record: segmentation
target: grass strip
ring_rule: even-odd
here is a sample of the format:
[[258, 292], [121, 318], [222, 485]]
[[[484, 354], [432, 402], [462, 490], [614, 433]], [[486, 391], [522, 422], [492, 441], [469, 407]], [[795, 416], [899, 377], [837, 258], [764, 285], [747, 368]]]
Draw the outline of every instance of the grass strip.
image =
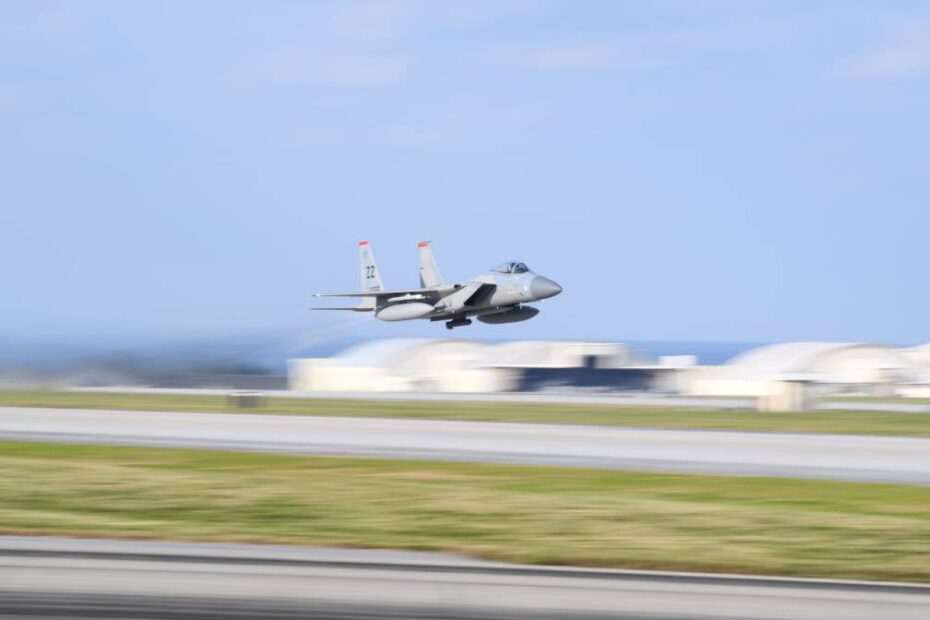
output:
[[0, 444], [0, 532], [270, 543], [449, 551], [513, 562], [930, 582], [930, 489], [922, 487], [760, 478], [658, 474], [564, 468], [442, 463], [371, 459], [323, 458], [167, 449], [148, 449], [9, 442]]
[[830, 401], [838, 403], [874, 404], [878, 405], [887, 404], [922, 405], [930, 405], [930, 398], [922, 397], [883, 397], [861, 396], [837, 396], [829, 398]]
[[261, 409], [230, 409], [227, 398], [221, 395], [156, 394], [53, 391], [0, 391], [0, 406], [45, 407], [208, 412], [229, 412], [260, 413], [478, 421], [501, 421], [523, 423], [565, 423], [687, 429], [711, 429], [930, 437], [930, 415], [897, 412], [859, 411], [763, 412], [740, 410], [713, 410], [662, 407], [540, 403], [428, 401], [389, 401], [271, 397]]

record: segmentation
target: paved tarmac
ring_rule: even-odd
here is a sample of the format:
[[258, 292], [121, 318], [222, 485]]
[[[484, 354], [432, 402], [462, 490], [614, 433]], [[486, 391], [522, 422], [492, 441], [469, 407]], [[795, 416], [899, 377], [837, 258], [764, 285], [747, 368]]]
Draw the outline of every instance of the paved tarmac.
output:
[[308, 416], [126, 411], [0, 407], [0, 439], [168, 447], [303, 454], [595, 467], [652, 471], [771, 476], [930, 485], [930, 439], [871, 436], [675, 430], [578, 425], [528, 424]]
[[491, 619], [542, 618], [627, 619], [860, 620], [882, 618], [901, 620], [925, 619], [930, 603], [929, 586], [737, 576], [521, 566], [478, 561], [442, 554], [360, 550], [344, 550], [247, 545], [18, 537], [0, 537], [0, 618], [83, 618], [90, 617], [184, 619], [255, 618], [398, 618]]

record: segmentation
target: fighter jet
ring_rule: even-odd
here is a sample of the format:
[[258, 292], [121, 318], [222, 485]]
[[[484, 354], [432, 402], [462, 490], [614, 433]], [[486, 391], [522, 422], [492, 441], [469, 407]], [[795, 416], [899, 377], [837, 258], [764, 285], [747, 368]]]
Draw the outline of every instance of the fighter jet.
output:
[[528, 320], [537, 315], [540, 310], [525, 303], [539, 301], [558, 295], [563, 289], [554, 281], [534, 273], [523, 262], [508, 261], [470, 280], [457, 283], [446, 283], [441, 275], [430, 246], [430, 242], [422, 241], [418, 243], [420, 288], [396, 290], [385, 290], [369, 242], [364, 240], [359, 242], [361, 291], [352, 293], [315, 294], [314, 297], [336, 297], [359, 298], [358, 306], [317, 308], [313, 310], [343, 310], [359, 312], [373, 312], [376, 318], [383, 321], [399, 321], [417, 319], [444, 321], [447, 329], [470, 325], [472, 316], [485, 323], [494, 324], [510, 323]]

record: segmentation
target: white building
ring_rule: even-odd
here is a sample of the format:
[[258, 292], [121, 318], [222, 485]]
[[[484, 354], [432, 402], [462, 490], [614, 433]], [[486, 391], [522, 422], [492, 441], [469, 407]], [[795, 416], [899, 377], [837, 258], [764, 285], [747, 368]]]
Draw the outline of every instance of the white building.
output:
[[873, 344], [813, 342], [782, 343], [755, 348], [720, 366], [695, 366], [693, 356], [678, 356], [661, 359], [658, 364], [638, 361], [624, 345], [603, 342], [521, 341], [491, 344], [468, 340], [392, 339], [371, 341], [351, 348], [332, 358], [289, 360], [289, 388], [299, 391], [340, 392], [496, 392], [520, 390], [650, 390], [697, 395], [757, 398], [760, 407], [774, 409], [803, 409], [813, 394], [854, 394], [930, 396], [930, 345], [903, 350]]
[[379, 392], [402, 391], [452, 391], [471, 392], [498, 391], [507, 387], [501, 384], [507, 378], [482, 366], [485, 344], [462, 340], [390, 339], [370, 341], [351, 348], [331, 358], [294, 359], [289, 361], [289, 387], [301, 391], [364, 391]]
[[491, 367], [502, 367], [567, 368], [580, 367], [592, 362], [598, 367], [618, 367], [627, 365], [630, 359], [630, 352], [625, 346], [613, 343], [593, 342], [528, 340], [489, 345], [486, 350], [484, 365]]
[[466, 340], [389, 339], [371, 341], [351, 348], [331, 358], [294, 359], [289, 361], [289, 384], [291, 389], [301, 391], [350, 391], [497, 392], [517, 389], [521, 368], [577, 368], [588, 366], [603, 368], [623, 367], [630, 359], [629, 351], [623, 345], [594, 342], [518, 341], [499, 344], [489, 344]]
[[900, 386], [897, 391], [901, 396], [926, 398], [930, 397], [930, 342], [916, 347], [901, 349], [900, 352], [912, 363], [919, 369], [920, 377], [917, 381]]
[[814, 384], [822, 391], [838, 393], [894, 394], [899, 386], [920, 380], [922, 374], [916, 364], [899, 350], [880, 345], [857, 343], [797, 342], [775, 344], [757, 348], [738, 356], [721, 366], [697, 368], [691, 379], [689, 392], [696, 395], [766, 396], [783, 391], [784, 382]]
[[901, 349], [900, 352], [917, 366], [927, 371], [930, 371], [930, 342], [922, 345], [911, 348]]

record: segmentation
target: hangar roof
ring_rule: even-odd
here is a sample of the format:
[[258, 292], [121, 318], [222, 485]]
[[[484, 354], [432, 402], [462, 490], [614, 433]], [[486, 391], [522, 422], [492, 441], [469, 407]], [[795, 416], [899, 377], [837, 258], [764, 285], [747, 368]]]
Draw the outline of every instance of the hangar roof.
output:
[[906, 368], [911, 366], [907, 359], [894, 349], [880, 345], [861, 343], [806, 342], [793, 342], [768, 345], [751, 350], [736, 357], [727, 362], [727, 366], [743, 375], [765, 375], [824, 372], [831, 361], [841, 357], [845, 359], [854, 357], [861, 366], [896, 368]]
[[762, 346], [743, 353], [728, 361], [727, 365], [740, 367], [744, 369], [759, 372], [803, 372], [817, 357], [836, 350], [857, 346], [852, 343], [810, 342], [789, 342]]
[[348, 366], [385, 366], [398, 356], [409, 352], [432, 341], [421, 338], [398, 338], [396, 339], [381, 339], [371, 340], [351, 347], [339, 353], [337, 357]]
[[912, 348], [902, 350], [901, 352], [910, 359], [916, 363], [926, 368], [930, 368], [930, 343], [926, 343]]
[[373, 340], [346, 349], [337, 356], [341, 363], [347, 366], [380, 367], [392, 367], [396, 369], [398, 365], [415, 361], [425, 353], [433, 353], [442, 355], [459, 354], [487, 348], [486, 344], [469, 340], [455, 339], [398, 338]]
[[594, 355], [602, 357], [610, 357], [625, 354], [626, 348], [619, 344], [600, 342], [557, 341], [549, 340], [521, 340], [501, 343], [487, 349], [485, 363], [490, 366], [505, 367], [567, 367], [580, 366], [585, 356]]

